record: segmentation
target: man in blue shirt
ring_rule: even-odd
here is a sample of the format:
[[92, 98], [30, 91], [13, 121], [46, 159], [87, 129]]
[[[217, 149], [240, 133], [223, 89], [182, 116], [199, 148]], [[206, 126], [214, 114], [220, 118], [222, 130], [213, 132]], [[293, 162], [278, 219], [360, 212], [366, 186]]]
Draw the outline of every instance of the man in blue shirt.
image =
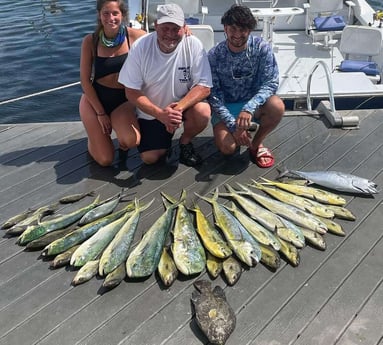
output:
[[[238, 146], [248, 146], [251, 160], [260, 167], [264, 168], [271, 167], [274, 163], [274, 157], [271, 151], [262, 144], [266, 136], [277, 126], [281, 119], [285, 109], [283, 101], [275, 95], [279, 85], [279, 71], [271, 46], [261, 38], [250, 34], [256, 28], [256, 20], [247, 6], [234, 5], [220, 18], [224, 28], [226, 39], [210, 50], [208, 54], [213, 80], [213, 87], [208, 99], [212, 110], [212, 123], [216, 145], [223, 154], [232, 155]], [[252, 139], [249, 130], [252, 121], [257, 122], [260, 126]]]

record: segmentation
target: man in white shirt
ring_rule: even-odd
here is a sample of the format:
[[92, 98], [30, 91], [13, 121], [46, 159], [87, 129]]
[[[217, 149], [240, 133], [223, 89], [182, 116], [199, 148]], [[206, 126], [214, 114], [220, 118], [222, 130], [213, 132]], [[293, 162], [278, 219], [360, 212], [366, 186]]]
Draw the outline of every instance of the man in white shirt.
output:
[[209, 96], [212, 85], [211, 73], [207, 55], [200, 41], [192, 35], [186, 36], [184, 14], [181, 8], [175, 4], [165, 4], [159, 6], [155, 26], [155, 31], [142, 37], [134, 43], [120, 72], [119, 82], [125, 85], [125, 92], [129, 102], [136, 105], [141, 137], [138, 147], [142, 160], [147, 164], [153, 164], [166, 154], [171, 145], [172, 138], [175, 131], [183, 122], [183, 132], [179, 140], [180, 148], [180, 162], [189, 166], [194, 166], [201, 163], [201, 158], [195, 151], [191, 142], [193, 138], [205, 129], [210, 119], [210, 106], [204, 100]]

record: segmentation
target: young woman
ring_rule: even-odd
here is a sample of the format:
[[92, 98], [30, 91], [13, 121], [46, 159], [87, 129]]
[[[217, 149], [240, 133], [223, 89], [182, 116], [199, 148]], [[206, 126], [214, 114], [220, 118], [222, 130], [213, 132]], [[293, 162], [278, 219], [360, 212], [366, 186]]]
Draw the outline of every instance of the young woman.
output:
[[118, 83], [119, 72], [127, 56], [131, 46], [138, 38], [146, 34], [143, 30], [127, 27], [128, 12], [124, 0], [97, 0], [97, 27], [94, 33], [85, 36], [82, 43], [80, 65], [80, 78], [83, 91], [80, 101], [79, 108], [80, 116], [88, 136], [88, 151], [95, 161], [104, 167], [113, 164], [115, 150], [111, 136], [112, 130], [116, 133], [120, 149], [125, 150], [137, 146], [140, 141], [140, 135], [133, 105], [129, 103], [125, 96], [124, 86]]

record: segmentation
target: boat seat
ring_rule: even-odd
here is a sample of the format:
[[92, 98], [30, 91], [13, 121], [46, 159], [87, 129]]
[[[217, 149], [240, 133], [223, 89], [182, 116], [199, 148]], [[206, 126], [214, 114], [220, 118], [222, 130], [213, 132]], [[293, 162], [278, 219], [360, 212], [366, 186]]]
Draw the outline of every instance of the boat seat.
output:
[[[325, 48], [329, 48], [332, 40], [335, 35], [340, 35], [345, 26], [347, 25], [351, 17], [351, 8], [356, 5], [351, 1], [346, 1], [348, 8], [348, 17], [347, 22], [341, 12], [344, 11], [344, 5], [343, 0], [308, 0], [308, 2], [303, 5], [306, 11], [305, 27], [306, 33], [312, 38], [312, 42]], [[323, 43], [319, 43], [319, 39], [323, 41]]]
[[201, 24], [205, 23], [204, 22], [205, 15], [208, 14], [208, 7], [203, 5], [201, 1], [199, 0], [165, 0], [165, 3], [174, 3], [178, 5], [182, 8], [185, 15], [185, 21], [187, 25], [191, 25], [200, 24], [200, 19], [194, 16], [201, 13], [202, 15]]
[[214, 33], [213, 28], [209, 25], [203, 24], [199, 24], [197, 25], [188, 25], [193, 35], [197, 37], [202, 42], [203, 46], [207, 53], [214, 45]]
[[149, 31], [154, 29], [154, 23], [156, 19], [158, 6], [164, 4], [170, 3], [174, 3], [180, 6], [183, 10], [185, 17], [185, 22], [187, 25], [204, 24], [205, 17], [208, 13], [208, 7], [203, 5], [200, 0], [160, 0], [158, 1], [149, 1], [148, 5], [146, 25], [145, 29], [149, 32]]
[[276, 6], [279, 0], [236, 0], [235, 2], [236, 4], [244, 6], [260, 8], [267, 7], [271, 8]]
[[375, 83], [380, 83], [381, 79], [381, 72], [377, 63], [372, 58], [380, 54], [382, 47], [382, 31], [378, 28], [355, 25], [347, 25], [343, 31], [341, 37], [339, 49], [344, 57], [344, 59], [338, 67], [337, 65], [337, 71], [342, 72], [363, 72]]

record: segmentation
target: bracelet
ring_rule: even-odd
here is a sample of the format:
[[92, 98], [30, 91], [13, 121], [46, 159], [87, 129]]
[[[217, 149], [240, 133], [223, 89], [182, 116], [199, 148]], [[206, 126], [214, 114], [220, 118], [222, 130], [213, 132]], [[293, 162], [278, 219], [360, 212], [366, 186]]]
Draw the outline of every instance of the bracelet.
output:
[[104, 112], [100, 112], [102, 113], [96, 113], [96, 116], [104, 116], [107, 114]]

